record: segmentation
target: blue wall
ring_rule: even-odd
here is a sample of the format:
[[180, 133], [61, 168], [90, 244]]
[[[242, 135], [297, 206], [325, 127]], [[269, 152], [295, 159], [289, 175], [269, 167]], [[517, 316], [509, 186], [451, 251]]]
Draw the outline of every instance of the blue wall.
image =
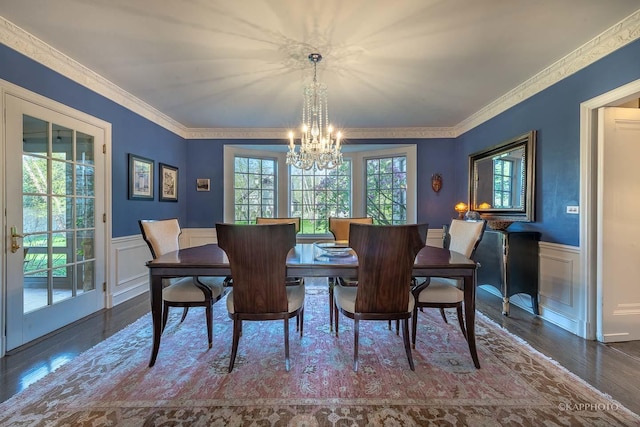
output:
[[[39, 94], [99, 118], [112, 124], [112, 237], [132, 235], [141, 233], [137, 223], [138, 218], [157, 218], [178, 217], [182, 224], [186, 222], [187, 205], [185, 172], [187, 163], [186, 146], [184, 139], [119, 105], [72, 81], [3, 45], [0, 45], [0, 78]], [[128, 200], [128, 153], [132, 153], [155, 160], [156, 170], [154, 174], [155, 190], [155, 201]], [[158, 201], [158, 162], [166, 163], [178, 167], [180, 171], [178, 196], [180, 200], [176, 203]]]
[[[456, 179], [463, 179], [466, 183], [466, 177], [458, 177], [454, 172], [454, 151], [456, 145], [454, 139], [434, 139], [418, 140], [414, 139], [398, 140], [374, 139], [376, 140], [349, 140], [347, 144], [417, 144], [418, 181], [417, 188], [417, 222], [429, 224], [430, 228], [439, 228], [448, 223], [455, 214], [453, 207], [456, 202], [455, 185]], [[223, 222], [223, 153], [225, 144], [244, 145], [287, 144], [286, 138], [280, 140], [188, 140], [188, 169], [187, 176], [190, 187], [188, 191], [189, 202], [188, 227], [213, 227], [216, 222]], [[444, 184], [440, 192], [436, 194], [431, 187], [431, 175], [436, 172], [442, 174]], [[196, 178], [209, 178], [211, 182], [211, 192], [196, 192], [195, 187]]]
[[[514, 223], [509, 230], [523, 229], [541, 231], [543, 241], [579, 246], [579, 215], [566, 214], [566, 205], [579, 205], [580, 179], [580, 122], [579, 111], [580, 103], [640, 78], [640, 40], [637, 40], [528, 99], [457, 138], [459, 150], [455, 164], [457, 174], [468, 175], [466, 157], [474, 152], [533, 130], [537, 130], [536, 208], [535, 223]], [[466, 182], [458, 182], [457, 195], [467, 194]]]
[[[349, 143], [378, 143], [417, 144], [418, 185], [418, 222], [428, 222], [431, 228], [437, 228], [451, 220], [454, 204], [467, 199], [468, 155], [534, 129], [538, 132], [536, 182], [536, 222], [515, 224], [511, 228], [536, 230], [542, 233], [543, 241], [579, 246], [579, 216], [566, 214], [566, 205], [579, 205], [579, 103], [640, 78], [640, 40], [622, 48], [584, 69], [460, 136], [457, 140], [444, 139], [406, 140], [357, 140]], [[223, 144], [270, 144], [276, 141], [200, 140], [188, 141], [0, 44], [0, 78], [112, 123], [112, 144], [113, 237], [139, 234], [138, 218], [155, 218], [178, 217], [184, 227], [211, 227], [223, 218]], [[128, 179], [128, 152], [155, 160], [155, 201], [133, 201], [127, 199]], [[158, 162], [168, 163], [179, 168], [179, 203], [158, 202]], [[443, 175], [443, 188], [439, 194], [431, 190], [431, 175], [437, 172]], [[211, 178], [211, 192], [196, 192], [195, 178]]]

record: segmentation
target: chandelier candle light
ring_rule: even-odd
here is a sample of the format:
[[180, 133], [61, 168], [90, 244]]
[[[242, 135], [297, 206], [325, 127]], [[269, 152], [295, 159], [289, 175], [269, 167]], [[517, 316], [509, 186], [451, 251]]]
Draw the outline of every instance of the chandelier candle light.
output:
[[[317, 63], [321, 61], [322, 57], [320, 53], [312, 53], [307, 57], [314, 65], [313, 82], [304, 87], [304, 99], [300, 145], [297, 152], [293, 132], [289, 132], [289, 151], [286, 158], [286, 163], [300, 169], [308, 170], [312, 168], [316, 170], [333, 169], [342, 164], [343, 158], [340, 149], [341, 132], [335, 133], [328, 120], [327, 86], [317, 82]], [[326, 129], [323, 128], [326, 121]]]

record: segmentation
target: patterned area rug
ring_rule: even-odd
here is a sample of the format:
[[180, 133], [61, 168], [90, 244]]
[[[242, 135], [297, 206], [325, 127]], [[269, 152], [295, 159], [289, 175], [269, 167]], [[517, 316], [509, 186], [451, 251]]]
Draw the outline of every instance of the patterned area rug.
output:
[[362, 322], [360, 336], [360, 367], [357, 373], [352, 370], [353, 346], [353, 322], [341, 315], [339, 338], [329, 331], [327, 292], [325, 288], [309, 287], [307, 291], [303, 339], [295, 333], [295, 322], [290, 323], [291, 371], [285, 372], [282, 322], [245, 322], [234, 371], [227, 374], [232, 332], [224, 300], [214, 305], [214, 347], [207, 349], [203, 312], [193, 308], [184, 323], [179, 323], [180, 309], [175, 309], [164, 333], [156, 365], [152, 368], [147, 367], [152, 340], [150, 315], [146, 315], [122, 331], [79, 356], [19, 394], [0, 405], [0, 426], [153, 426], [157, 425], [222, 426], [292, 425], [297, 426], [414, 426], [418, 425], [519, 426], [625, 426], [640, 425], [639, 417], [555, 364], [481, 315], [477, 320], [477, 340], [481, 369], [475, 369], [453, 311], [449, 315], [450, 323], [445, 325], [436, 309], [419, 314], [418, 344], [414, 352], [415, 373], [409, 369], [401, 338], [383, 322]]

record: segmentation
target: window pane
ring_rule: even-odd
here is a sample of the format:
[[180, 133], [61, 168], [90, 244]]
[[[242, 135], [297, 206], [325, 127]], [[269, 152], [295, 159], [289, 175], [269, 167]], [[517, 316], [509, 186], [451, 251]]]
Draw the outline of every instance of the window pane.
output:
[[366, 215], [374, 218], [374, 222], [378, 224], [406, 224], [406, 189], [407, 185], [406, 168], [406, 156], [397, 156], [397, 157], [374, 159], [366, 159]]
[[300, 234], [321, 234], [328, 233], [328, 217], [337, 216], [347, 217], [351, 216], [351, 163], [350, 159], [345, 159], [342, 165], [335, 169], [327, 170], [306, 170], [290, 167], [290, 216], [301, 218]]
[[235, 168], [234, 173], [234, 218], [236, 223], [255, 223], [255, 218], [259, 216], [270, 217], [275, 216], [276, 189], [276, 161], [271, 159], [236, 157], [234, 164]]

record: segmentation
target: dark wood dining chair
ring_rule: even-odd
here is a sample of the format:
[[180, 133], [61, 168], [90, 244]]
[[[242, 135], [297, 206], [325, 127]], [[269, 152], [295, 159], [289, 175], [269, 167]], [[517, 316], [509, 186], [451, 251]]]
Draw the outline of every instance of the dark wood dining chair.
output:
[[[276, 218], [266, 217], [256, 217], [256, 224], [272, 224], [293, 223], [295, 227], [296, 234], [300, 232], [300, 227], [301, 217], [280, 217]], [[287, 277], [286, 282], [287, 286], [296, 286], [304, 284], [304, 278], [300, 277]]]
[[378, 225], [350, 224], [349, 246], [356, 252], [358, 259], [358, 283], [356, 287], [339, 285], [334, 287], [335, 311], [335, 332], [337, 338], [339, 329], [339, 312], [354, 320], [354, 371], [358, 370], [359, 324], [361, 320], [402, 320], [402, 331], [404, 346], [411, 370], [415, 370], [409, 340], [409, 319], [413, 314], [414, 298], [410, 291], [412, 271], [416, 256], [425, 245], [425, 238], [428, 224], [415, 225]]
[[[328, 222], [328, 227], [333, 236], [334, 240], [338, 241], [349, 242], [350, 223], [366, 224], [373, 224], [373, 217], [329, 217]], [[345, 286], [357, 286], [357, 279], [353, 277], [328, 277], [329, 297], [329, 305], [330, 331], [333, 331], [334, 298], [334, 286], [339, 283]]]
[[[251, 321], [284, 320], [285, 365], [287, 372], [290, 368], [289, 351], [289, 318], [297, 317], [296, 325], [302, 338], [305, 289], [304, 285], [296, 286], [286, 286], [286, 259], [289, 252], [296, 244], [295, 226], [290, 223], [278, 224], [245, 225], [233, 224], [216, 224], [218, 244], [227, 254], [233, 279], [233, 287], [227, 297], [227, 309], [230, 317], [233, 321], [233, 336], [232, 349], [229, 366], [229, 373], [233, 369], [242, 331], [242, 321]], [[263, 341], [256, 345], [266, 345]]]
[[[438, 308], [445, 323], [448, 323], [444, 308], [456, 308], [460, 328], [466, 340], [467, 334], [464, 322], [462, 306], [464, 298], [464, 293], [462, 289], [462, 280], [454, 278], [430, 277], [415, 287], [412, 292], [416, 301], [412, 322], [412, 344], [415, 349], [417, 330], [417, 321], [418, 309], [427, 308]], [[445, 227], [443, 238], [443, 247], [462, 254], [468, 258], [472, 259], [485, 231], [486, 225], [486, 220], [468, 221], [453, 219], [449, 227]]]
[[[162, 293], [163, 304], [162, 323], [162, 331], [166, 327], [170, 307], [183, 307], [183, 313], [180, 322], [184, 321], [190, 307], [205, 307], [206, 322], [209, 348], [212, 347], [213, 339], [212, 326], [213, 320], [212, 305], [224, 296], [224, 277], [208, 277], [197, 276], [193, 277], [168, 278], [163, 280], [164, 287]], [[154, 259], [166, 253], [175, 251], [179, 249], [179, 237], [181, 233], [181, 228], [176, 218], [161, 220], [138, 220], [142, 236], [149, 248]]]

